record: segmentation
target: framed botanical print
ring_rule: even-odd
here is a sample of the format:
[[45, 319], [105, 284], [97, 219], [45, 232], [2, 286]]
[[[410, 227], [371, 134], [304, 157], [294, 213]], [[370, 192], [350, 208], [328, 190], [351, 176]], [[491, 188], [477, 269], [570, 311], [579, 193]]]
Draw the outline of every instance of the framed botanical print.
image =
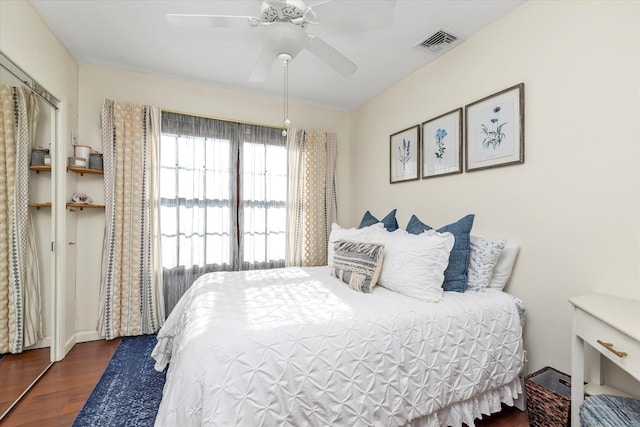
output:
[[465, 149], [466, 165], [466, 171], [471, 171], [516, 164], [524, 163], [524, 82], [506, 89], [465, 106], [465, 127], [466, 145]]
[[390, 138], [390, 183], [395, 183], [419, 179], [419, 161], [420, 139], [420, 126], [416, 125], [391, 135]]
[[422, 178], [428, 178], [453, 174], [462, 173], [462, 107], [421, 123], [422, 125]]

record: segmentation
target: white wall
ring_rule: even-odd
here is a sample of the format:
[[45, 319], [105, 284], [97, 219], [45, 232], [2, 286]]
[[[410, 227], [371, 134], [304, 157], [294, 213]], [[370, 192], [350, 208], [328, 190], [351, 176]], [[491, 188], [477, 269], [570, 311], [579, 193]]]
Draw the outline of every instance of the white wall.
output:
[[[454, 221], [469, 213], [477, 214], [472, 234], [510, 239], [522, 247], [508, 291], [523, 299], [527, 308], [525, 343], [529, 353], [529, 371], [549, 365], [570, 373], [571, 314], [570, 297], [597, 291], [640, 300], [640, 131], [640, 2], [529, 2], [353, 112], [349, 221], [347, 225], [356, 226], [367, 208], [380, 218], [396, 207], [402, 228], [414, 212], [426, 223], [438, 227]], [[397, 184], [389, 185], [389, 135], [521, 82], [525, 82], [525, 164]]]
[[[71, 132], [77, 133], [77, 98], [78, 64], [56, 37], [52, 33], [27, 1], [0, 1], [0, 50], [32, 78], [61, 101], [58, 114], [58, 146], [57, 155], [63, 166], [67, 150], [71, 143]], [[75, 264], [67, 266], [64, 258], [60, 258], [59, 272], [60, 284], [57, 308], [62, 318], [60, 336], [61, 344], [72, 343], [75, 330]], [[72, 218], [66, 220], [64, 210], [61, 206], [58, 212], [63, 217], [58, 230], [60, 236], [56, 242], [58, 250], [74, 239], [75, 225]], [[68, 192], [73, 193], [73, 188], [65, 184], [65, 179], [60, 179], [57, 184], [61, 193], [59, 201], [64, 201]], [[60, 358], [64, 354], [59, 354], [55, 357]], [[59, 169], [59, 176], [64, 177]]]
[[[79, 75], [79, 143], [102, 151], [99, 122], [100, 109], [104, 98], [150, 105], [176, 111], [280, 127], [282, 120], [282, 100], [278, 98], [269, 98], [176, 81], [167, 79], [90, 65], [81, 65]], [[104, 215], [86, 209], [78, 214], [77, 259], [78, 307], [78, 330], [85, 339], [92, 339], [96, 334], [101, 251]], [[293, 127], [336, 132], [338, 136], [338, 170], [337, 174], [339, 197], [338, 202], [339, 218], [346, 218], [349, 200], [348, 174], [350, 114], [292, 103], [290, 107], [290, 118]], [[85, 176], [78, 178], [78, 189], [92, 197], [96, 203], [104, 203], [104, 193], [101, 176]]]

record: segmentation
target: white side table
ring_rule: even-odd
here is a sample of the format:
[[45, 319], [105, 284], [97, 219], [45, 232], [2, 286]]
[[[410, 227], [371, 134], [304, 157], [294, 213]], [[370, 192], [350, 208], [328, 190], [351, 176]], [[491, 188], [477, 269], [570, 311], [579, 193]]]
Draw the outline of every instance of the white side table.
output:
[[[591, 395], [605, 393], [626, 396], [626, 394], [612, 387], [603, 385], [602, 375], [600, 369], [600, 356], [606, 357], [637, 380], [640, 381], [640, 301], [601, 294], [592, 294], [569, 299], [574, 308], [572, 351], [571, 402], [571, 413], [572, 427], [579, 427], [579, 411], [584, 399], [584, 393]], [[595, 362], [591, 367], [591, 377], [589, 385], [584, 386], [584, 358], [585, 350], [596, 353]], [[640, 383], [638, 387], [640, 394]]]

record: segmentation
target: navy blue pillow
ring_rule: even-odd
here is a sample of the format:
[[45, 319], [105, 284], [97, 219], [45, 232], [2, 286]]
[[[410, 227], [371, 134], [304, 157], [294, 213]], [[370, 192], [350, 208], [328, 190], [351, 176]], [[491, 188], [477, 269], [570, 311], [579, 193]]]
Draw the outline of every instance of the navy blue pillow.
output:
[[388, 214], [380, 221], [371, 214], [370, 211], [366, 211], [362, 219], [358, 228], [362, 228], [370, 226], [380, 222], [384, 223], [384, 228], [388, 231], [394, 231], [398, 229], [398, 223], [395, 216], [397, 209], [394, 209]]
[[[449, 232], [453, 234], [455, 239], [454, 245], [450, 254], [448, 266], [444, 273], [443, 289], [447, 291], [464, 292], [466, 289], [470, 247], [470, 234], [475, 216], [471, 214], [464, 217], [456, 222], [437, 229], [438, 232]], [[425, 231], [433, 228], [423, 223], [413, 214], [405, 230], [412, 234], [420, 234]]]

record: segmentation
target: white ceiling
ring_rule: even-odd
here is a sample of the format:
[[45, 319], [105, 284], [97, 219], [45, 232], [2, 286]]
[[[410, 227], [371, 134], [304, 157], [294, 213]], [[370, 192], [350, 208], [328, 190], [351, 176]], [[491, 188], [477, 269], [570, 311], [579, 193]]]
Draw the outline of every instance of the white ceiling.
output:
[[[43, 19], [80, 64], [93, 64], [274, 97], [282, 97], [283, 83], [282, 67], [275, 65], [265, 83], [250, 83], [248, 78], [262, 48], [259, 28], [233, 29], [178, 30], [165, 22], [166, 13], [240, 15], [259, 16], [261, 3], [257, 0], [159, 0], [31, 0]], [[335, 0], [317, 6], [319, 25], [309, 25], [306, 31], [320, 37], [356, 64], [359, 69], [353, 74], [345, 78], [304, 49], [289, 66], [289, 95], [292, 100], [349, 112], [439, 56], [412, 46], [442, 27], [465, 40], [521, 4], [525, 0], [397, 0], [391, 16], [367, 13], [378, 0]], [[306, 5], [314, 5], [319, 0], [307, 0]], [[378, 28], [372, 29], [370, 23], [381, 23]]]

